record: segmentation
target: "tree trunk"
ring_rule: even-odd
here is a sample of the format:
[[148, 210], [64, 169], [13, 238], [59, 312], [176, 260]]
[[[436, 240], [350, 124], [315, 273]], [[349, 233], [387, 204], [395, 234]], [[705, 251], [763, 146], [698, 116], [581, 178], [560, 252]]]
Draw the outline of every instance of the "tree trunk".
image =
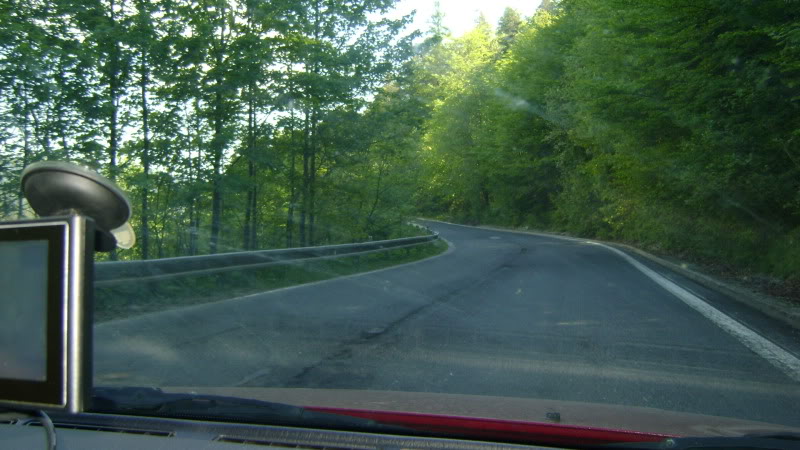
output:
[[[120, 62], [120, 54], [119, 41], [115, 38], [109, 50], [108, 74], [108, 98], [110, 106], [109, 129], [109, 147], [108, 151], [109, 159], [109, 165], [108, 169], [109, 177], [112, 181], [116, 181], [117, 175], [117, 158], [119, 142], [118, 117], [119, 104]], [[112, 29], [116, 26], [116, 18], [114, 9], [115, 3], [111, 0], [109, 8], [109, 24]], [[112, 249], [109, 256], [110, 260], [118, 260], [116, 249]]]
[[253, 147], [253, 111], [252, 92], [250, 92], [250, 98], [248, 98], [247, 142], [247, 146], [244, 155], [247, 160], [247, 166], [248, 174], [245, 213], [245, 219], [243, 225], [243, 240], [242, 245], [243, 249], [248, 250], [251, 248], [250, 238], [251, 236], [251, 228], [252, 204], [252, 185], [253, 181], [252, 177], [253, 167], [252, 155]]
[[[117, 174], [117, 157], [119, 141], [118, 131], [119, 87], [120, 52], [119, 43], [116, 39], [111, 43], [109, 51], [109, 58], [107, 71], [108, 81], [108, 98], [110, 106], [109, 127], [109, 147], [108, 151], [109, 159], [109, 166], [108, 170], [110, 179], [115, 181]], [[109, 24], [111, 28], [116, 27], [115, 4], [112, 0], [109, 7]]]
[[42, 150], [42, 153], [46, 155], [50, 155], [50, 138], [46, 123], [44, 124], [40, 121], [35, 109], [30, 111], [30, 116], [33, 120], [33, 134], [35, 138]]
[[250, 186], [248, 186], [245, 213], [245, 218], [243, 230], [243, 245], [244, 249], [250, 250], [255, 248], [255, 242], [254, 238], [256, 231], [256, 226], [255, 222], [256, 214], [256, 188], [255, 184], [256, 174], [255, 164], [251, 161], [248, 161], [248, 177]]
[[112, 107], [109, 122], [110, 138], [109, 153], [109, 178], [115, 181], [117, 174], [118, 133], [118, 111], [117, 94], [116, 81], [110, 88], [110, 98], [112, 101]]
[[195, 200], [193, 199], [190, 201], [188, 214], [189, 216], [189, 233], [187, 247], [188, 254], [192, 256], [196, 255], [196, 231], [194, 227], [195, 205]]
[[210, 240], [209, 250], [213, 254], [217, 252], [221, 223], [222, 201], [222, 176], [221, 172], [224, 147], [224, 126], [225, 122], [224, 99], [221, 91], [224, 80], [224, 75], [222, 69], [226, 27], [224, 6], [221, 13], [219, 37], [214, 49], [215, 55], [215, 85], [213, 122], [214, 134], [211, 147], [213, 160], [212, 199], [212, 210]]
[[[61, 158], [65, 160], [69, 161], [71, 157], [67, 140], [67, 120], [66, 116], [67, 114], [60, 98], [57, 102], [56, 114], [58, 127], [58, 138], [60, 141], [62, 152]], [[60, 95], [65, 96], [64, 90], [67, 83], [64, 65], [64, 57], [59, 58], [58, 70], [55, 77], [57, 86], [59, 87]]]
[[[222, 96], [221, 92], [216, 92], [215, 97], [214, 113], [213, 120], [214, 136], [211, 143], [213, 173], [212, 174], [212, 202], [210, 240], [209, 250], [211, 254], [217, 253], [221, 221], [221, 171], [223, 147], [223, 137]], [[217, 78], [217, 86], [221, 85], [222, 80]]]
[[251, 233], [250, 229], [251, 223], [251, 217], [252, 213], [251, 209], [252, 201], [252, 190], [248, 187], [245, 209], [245, 219], [243, 225], [243, 239], [242, 248], [245, 250], [250, 250], [250, 241]]
[[375, 233], [373, 228], [374, 222], [374, 215], [377, 210], [380, 201], [382, 185], [385, 167], [384, 161], [380, 161], [378, 175], [376, 183], [375, 196], [369, 212], [366, 219], [365, 228], [368, 235], [374, 235]]
[[[315, 187], [317, 166], [316, 165], [317, 151], [319, 144], [318, 134], [319, 112], [319, 106], [315, 104], [312, 108], [310, 149], [309, 162], [309, 170], [307, 212], [309, 218], [309, 222], [307, 236], [309, 246], [315, 245], [314, 232], [316, 218], [315, 211]], [[321, 19], [320, 0], [314, 1], [314, 38], [316, 42], [320, 39], [321, 31]], [[312, 73], [319, 76], [320, 70], [320, 62], [315, 58], [312, 63]]]
[[[251, 233], [249, 241], [250, 241], [251, 249], [258, 249], [257, 235], [258, 225], [258, 219], [257, 198], [258, 190], [254, 180], [252, 191], [251, 220], [250, 233]], [[257, 173], [255, 165], [253, 167], [253, 178], [255, 181]]]
[[[27, 91], [25, 94], [25, 101], [24, 105], [25, 109], [24, 122], [22, 125], [23, 129], [23, 158], [22, 165], [23, 169], [28, 166], [31, 157], [30, 146], [30, 134], [28, 124], [29, 117], [27, 99]], [[23, 202], [24, 196], [21, 188], [18, 193], [18, 218], [22, 218], [24, 213]]]
[[314, 246], [315, 244], [314, 236], [315, 226], [315, 191], [316, 173], [317, 169], [316, 164], [316, 147], [317, 119], [315, 114], [312, 126], [312, 144], [310, 147], [308, 193], [308, 205], [307, 209], [308, 219], [308, 226], [307, 237], [309, 246]]
[[287, 210], [286, 235], [286, 247], [290, 249], [293, 245], [294, 217], [295, 204], [297, 200], [296, 185], [296, 165], [294, 119], [294, 111], [293, 107], [291, 111], [290, 134], [290, 146], [289, 150], [290, 156], [290, 168], [289, 179], [290, 189], [289, 202]]
[[67, 142], [67, 137], [64, 123], [62, 122], [60, 125], [59, 133], [60, 135], [62, 149], [65, 160], [69, 161], [71, 158], [71, 153], [69, 150], [69, 146]]
[[255, 241], [254, 237], [256, 233], [255, 216], [256, 218], [256, 166], [253, 159], [256, 153], [257, 133], [255, 93], [256, 88], [254, 83], [251, 82], [248, 89], [249, 94], [248, 99], [247, 147], [245, 157], [247, 158], [248, 174], [248, 183], [246, 204], [245, 211], [245, 219], [243, 229], [243, 246], [246, 250], [255, 248]]
[[304, 121], [303, 164], [302, 186], [301, 188], [302, 198], [300, 204], [299, 239], [300, 246], [308, 246], [306, 231], [306, 223], [308, 208], [309, 186], [309, 158], [310, 150], [309, 139], [310, 129], [309, 131], [310, 121], [308, 112], [306, 109]]
[[141, 162], [143, 169], [143, 180], [141, 188], [141, 227], [140, 234], [142, 259], [149, 259], [149, 211], [148, 198], [149, 190], [150, 154], [149, 117], [149, 111], [147, 101], [148, 72], [147, 67], [147, 52], [143, 49], [141, 53], [140, 79], [141, 95], [142, 121], [143, 145], [141, 156]]
[[[194, 157], [190, 152], [190, 184], [194, 190], [198, 186], [200, 177], [200, 169], [198, 165], [200, 159], [202, 155], [202, 143], [201, 126], [199, 112], [199, 100], [195, 97], [193, 110], [194, 114], [194, 126], [195, 142], [198, 156]], [[198, 241], [200, 218], [197, 209], [198, 205], [197, 195], [192, 195], [189, 212], [189, 227], [190, 231], [189, 242], [189, 254], [193, 256], [198, 254]]]
[[214, 137], [212, 141], [213, 162], [212, 189], [212, 208], [210, 244], [209, 249], [211, 254], [217, 253], [221, 221], [221, 192], [222, 134], [222, 130], [223, 126], [221, 114], [221, 93], [216, 93], [216, 102], [214, 118]]

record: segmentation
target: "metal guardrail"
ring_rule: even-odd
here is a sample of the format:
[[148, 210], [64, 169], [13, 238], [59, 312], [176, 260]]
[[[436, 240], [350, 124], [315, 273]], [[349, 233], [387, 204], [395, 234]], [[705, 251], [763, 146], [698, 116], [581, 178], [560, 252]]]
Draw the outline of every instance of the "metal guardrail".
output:
[[95, 287], [103, 287], [120, 283], [154, 281], [187, 276], [207, 275], [238, 270], [245, 270], [318, 259], [329, 259], [373, 253], [396, 249], [415, 247], [438, 239], [438, 233], [434, 232], [430, 235], [405, 238], [349, 244], [227, 253], [209, 255], [178, 257], [146, 260], [104, 262], [95, 264]]

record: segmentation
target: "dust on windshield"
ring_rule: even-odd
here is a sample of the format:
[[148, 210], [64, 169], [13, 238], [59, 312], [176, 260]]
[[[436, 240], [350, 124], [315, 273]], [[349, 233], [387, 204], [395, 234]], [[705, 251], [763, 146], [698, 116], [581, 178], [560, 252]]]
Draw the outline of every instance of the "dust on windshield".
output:
[[[661, 0], [643, 3], [618, 0], [545, 0], [536, 8], [477, 12], [481, 5], [383, 0], [164, 0], [3, 1], [0, 6], [0, 209], [3, 220], [33, 216], [18, 187], [21, 168], [40, 160], [68, 160], [99, 170], [130, 195], [137, 245], [97, 257], [95, 385], [183, 387], [324, 406], [359, 406], [357, 392], [380, 392], [374, 403], [409, 411], [491, 416], [506, 408], [506, 418], [574, 423], [589, 404], [611, 407], [618, 418], [631, 408], [651, 408], [650, 431], [667, 431], [667, 414], [698, 414], [694, 424], [710, 424], [708, 417], [735, 418], [741, 431], [770, 425], [800, 428], [800, 305], [800, 3], [791, 1]], [[542, 401], [511, 414], [508, 406], [516, 400]], [[463, 30], [452, 25], [467, 9], [474, 10]], [[586, 239], [630, 245], [611, 248]], [[588, 426], [624, 425], [589, 420]], [[405, 14], [417, 7], [426, 17]]]

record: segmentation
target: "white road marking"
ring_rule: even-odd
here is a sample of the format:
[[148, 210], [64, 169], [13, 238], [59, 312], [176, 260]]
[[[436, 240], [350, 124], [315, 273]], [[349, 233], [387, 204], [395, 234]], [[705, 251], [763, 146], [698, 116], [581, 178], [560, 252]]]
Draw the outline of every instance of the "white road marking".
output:
[[740, 341], [741, 343], [779, 369], [792, 379], [800, 382], [800, 359], [785, 350], [704, 301], [696, 295], [649, 268], [625, 253], [610, 246], [595, 242], [594, 244], [605, 248], [619, 255], [630, 264], [695, 310]]
[[[577, 241], [600, 246], [620, 256], [630, 264], [672, 294], [738, 340], [749, 349], [763, 358], [794, 380], [800, 382], [800, 359], [719, 310], [715, 308], [696, 295], [660, 274], [652, 270], [625, 253], [615, 248], [601, 243], [588, 240], [533, 232], [491, 229], [493, 231], [502, 231], [510, 233], [526, 234], [570, 241]], [[488, 230], [489, 229], [442, 222], [446, 224], [460, 226], [468, 228]]]

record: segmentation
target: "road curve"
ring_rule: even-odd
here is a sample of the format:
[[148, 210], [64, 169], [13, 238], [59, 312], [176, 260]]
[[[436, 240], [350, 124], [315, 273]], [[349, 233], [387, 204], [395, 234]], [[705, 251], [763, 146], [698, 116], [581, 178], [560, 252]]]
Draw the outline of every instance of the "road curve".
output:
[[[453, 247], [445, 254], [427, 260], [371, 273], [99, 324], [95, 328], [95, 385], [247, 386], [385, 390], [469, 394], [562, 400], [637, 406], [748, 419], [800, 427], [800, 384], [788, 373], [670, 292], [620, 254], [585, 241], [428, 222]], [[797, 331], [641, 259], [641, 264], [674, 282], [748, 330], [796, 358], [800, 353]]]

